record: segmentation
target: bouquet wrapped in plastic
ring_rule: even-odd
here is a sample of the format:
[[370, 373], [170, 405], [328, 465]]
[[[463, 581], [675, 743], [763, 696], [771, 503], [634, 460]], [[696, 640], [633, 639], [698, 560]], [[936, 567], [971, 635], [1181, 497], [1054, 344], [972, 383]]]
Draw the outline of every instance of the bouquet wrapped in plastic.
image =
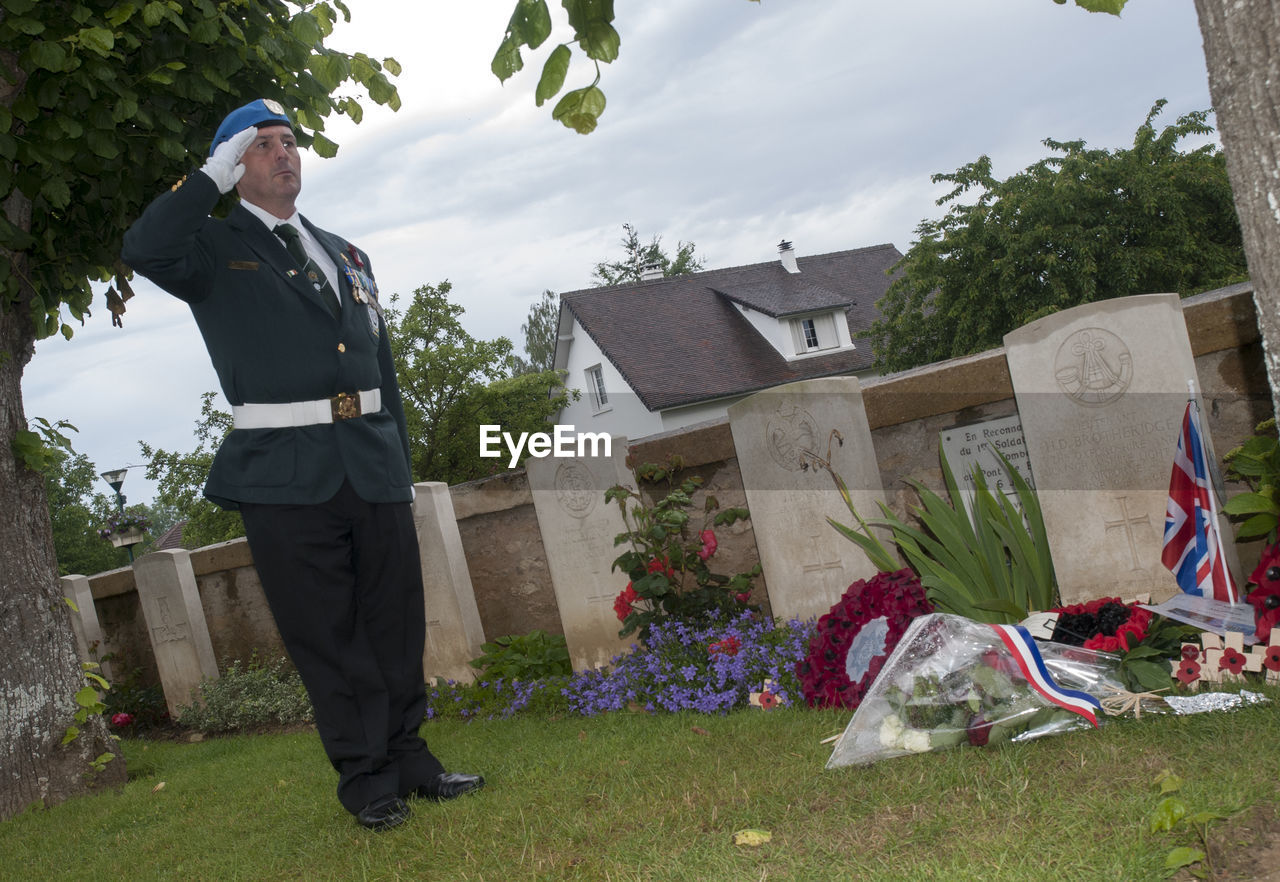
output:
[[834, 748], [826, 768], [869, 763], [882, 759], [969, 744], [978, 746], [1007, 740], [1020, 741], [1098, 725], [1102, 696], [1124, 690], [1116, 674], [1119, 658], [1111, 654], [1050, 642], [1037, 642], [1020, 626], [983, 624], [959, 616], [935, 613], [915, 619], [896, 647]]

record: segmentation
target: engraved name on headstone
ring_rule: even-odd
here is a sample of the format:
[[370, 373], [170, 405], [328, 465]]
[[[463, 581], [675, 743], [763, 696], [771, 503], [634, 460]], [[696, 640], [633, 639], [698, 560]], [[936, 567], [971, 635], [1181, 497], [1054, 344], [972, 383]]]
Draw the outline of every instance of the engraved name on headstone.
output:
[[975, 466], [980, 467], [987, 486], [993, 493], [1002, 491], [1016, 506], [1017, 500], [1012, 482], [994, 451], [998, 451], [1031, 487], [1035, 488], [1019, 414], [1004, 417], [940, 431], [942, 451], [962, 493], [967, 508], [971, 514], [975, 487], [973, 472]]
[[188, 551], [179, 549], [154, 552], [138, 559], [133, 566], [138, 596], [150, 638], [169, 712], [176, 718], [179, 708], [199, 699], [199, 688], [203, 678], [217, 679], [218, 670], [194, 573]]

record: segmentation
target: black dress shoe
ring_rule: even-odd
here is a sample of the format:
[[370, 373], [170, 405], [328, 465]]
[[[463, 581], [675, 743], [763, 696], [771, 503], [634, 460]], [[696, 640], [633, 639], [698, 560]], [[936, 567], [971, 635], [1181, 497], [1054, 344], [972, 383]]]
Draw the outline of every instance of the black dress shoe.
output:
[[404, 800], [393, 794], [388, 794], [372, 801], [357, 812], [356, 819], [362, 826], [378, 832], [397, 826], [408, 820], [411, 814], [411, 810], [409, 806]]
[[453, 799], [463, 795], [477, 791], [484, 786], [484, 780], [482, 776], [462, 773], [442, 773], [432, 781], [418, 787], [409, 795], [413, 797], [441, 801]]

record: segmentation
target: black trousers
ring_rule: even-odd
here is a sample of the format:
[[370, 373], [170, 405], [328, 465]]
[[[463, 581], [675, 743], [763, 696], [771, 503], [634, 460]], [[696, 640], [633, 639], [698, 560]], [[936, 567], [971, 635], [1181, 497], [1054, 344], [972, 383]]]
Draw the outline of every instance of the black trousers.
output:
[[426, 702], [422, 664], [425, 635], [422, 575], [411, 503], [365, 503], [345, 481], [333, 499], [319, 505], [240, 504], [246, 535], [270, 607], [286, 647], [308, 691], [324, 748], [339, 777], [337, 797], [352, 814], [379, 796], [394, 793], [403, 796], [444, 771], [419, 734]]

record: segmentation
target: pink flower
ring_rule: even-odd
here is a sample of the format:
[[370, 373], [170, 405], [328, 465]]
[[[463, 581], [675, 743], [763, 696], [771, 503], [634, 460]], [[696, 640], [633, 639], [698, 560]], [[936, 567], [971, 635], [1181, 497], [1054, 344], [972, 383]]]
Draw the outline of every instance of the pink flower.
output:
[[735, 595], [736, 600], [740, 603], [745, 604], [749, 603], [751, 597], [750, 592], [742, 592]]
[[132, 715], [122, 712], [114, 714], [111, 718], [112, 725], [119, 727], [125, 727], [130, 725], [134, 722]]
[[702, 561], [706, 561], [715, 553], [718, 547], [718, 543], [714, 531], [709, 529], [701, 531], [700, 536], [702, 547], [698, 552], [698, 556]]
[[729, 656], [735, 656], [741, 648], [741, 644], [737, 637], [730, 636], [720, 641], [710, 644], [708, 648], [710, 654], [723, 654]]

